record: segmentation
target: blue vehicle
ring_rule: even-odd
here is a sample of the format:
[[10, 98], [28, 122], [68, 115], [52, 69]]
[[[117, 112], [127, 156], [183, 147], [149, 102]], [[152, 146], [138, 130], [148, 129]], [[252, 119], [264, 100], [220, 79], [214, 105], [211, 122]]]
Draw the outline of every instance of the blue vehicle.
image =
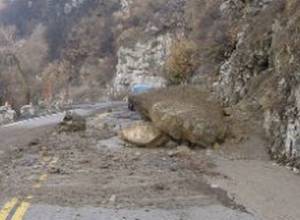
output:
[[146, 84], [136, 84], [132, 86], [131, 91], [128, 98], [128, 109], [132, 111], [134, 111], [135, 110], [134, 105], [132, 101], [131, 97], [137, 95], [148, 92], [149, 91], [153, 89], [154, 89], [154, 87], [150, 85]]
[[153, 89], [153, 87], [149, 85], [145, 84], [136, 84], [131, 88], [131, 92], [133, 95], [137, 95], [142, 93], [147, 92]]

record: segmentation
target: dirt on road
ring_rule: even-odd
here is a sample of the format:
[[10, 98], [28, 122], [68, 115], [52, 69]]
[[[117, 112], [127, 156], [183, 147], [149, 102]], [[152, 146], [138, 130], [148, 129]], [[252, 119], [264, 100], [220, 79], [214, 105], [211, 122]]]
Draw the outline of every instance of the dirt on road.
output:
[[[23, 129], [1, 130], [0, 133], [2, 142], [1, 146], [0, 198], [6, 201], [13, 197], [24, 198], [30, 198], [31, 203], [38, 204], [55, 205], [61, 207], [95, 207], [119, 209], [134, 209], [138, 208], [149, 209], [173, 209], [191, 207], [210, 207], [214, 205], [221, 205], [234, 210], [252, 215], [260, 219], [289, 219], [294, 220], [299, 219], [300, 215], [295, 209], [300, 201], [300, 196], [294, 189], [299, 182], [299, 177], [287, 170], [273, 166], [266, 156], [266, 152], [260, 151], [260, 157], [251, 150], [251, 143], [256, 143], [251, 140], [245, 145], [220, 146], [220, 149], [211, 150], [201, 149], [191, 149], [171, 141], [160, 148], [137, 148], [122, 141], [119, 137], [119, 130], [141, 119], [137, 113], [127, 111], [125, 108], [117, 108], [87, 118], [87, 130], [79, 132], [57, 132], [56, 128], [52, 126], [43, 128], [22, 130]], [[283, 184], [285, 178], [289, 178], [282, 190], [283, 194], [278, 194], [280, 185], [276, 184], [272, 187], [273, 182], [279, 180]], [[277, 198], [283, 199], [286, 194], [290, 198], [284, 202], [290, 207], [285, 207]]]
[[189, 150], [180, 150], [175, 143], [171, 141], [165, 148], [150, 149], [138, 148], [129, 145], [119, 139], [118, 134], [120, 128], [134, 122], [139, 119], [139, 115], [124, 110], [104, 113], [89, 118], [87, 124], [87, 130], [83, 132], [65, 133], [58, 133], [55, 128], [45, 130], [40, 133], [33, 132], [25, 136], [33, 139], [9, 150], [9, 156], [5, 162], [2, 161], [1, 189], [0, 198], [10, 198], [15, 196], [24, 197], [31, 195], [34, 202], [65, 206], [93, 206], [127, 208], [145, 207], [172, 208], [207, 205], [212, 204], [221, 204], [228, 207], [245, 211], [243, 207], [236, 204], [230, 199], [225, 191], [213, 187], [205, 181], [204, 175], [217, 176], [221, 174], [215, 172], [213, 162], [201, 152]]

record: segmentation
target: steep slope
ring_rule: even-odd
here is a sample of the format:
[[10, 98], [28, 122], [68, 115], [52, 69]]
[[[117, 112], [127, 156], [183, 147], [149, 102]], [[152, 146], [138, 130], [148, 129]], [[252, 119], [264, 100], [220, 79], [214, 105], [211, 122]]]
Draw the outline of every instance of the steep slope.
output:
[[[253, 1], [245, 5], [244, 12], [240, 25], [242, 28], [238, 34], [237, 43], [235, 49], [229, 57], [220, 68], [219, 75], [219, 79], [216, 84], [218, 94], [226, 105], [238, 104], [245, 101], [263, 115], [264, 126], [266, 133], [270, 140], [271, 147], [270, 150], [273, 156], [280, 161], [289, 163], [290, 165], [299, 167], [297, 160], [299, 156], [299, 123], [298, 119], [299, 97], [299, 79], [297, 78], [299, 53], [298, 55], [299, 39], [297, 36], [297, 26], [299, 23], [299, 3], [296, 1]], [[227, 1], [227, 10], [230, 8], [229, 3], [234, 1]]]

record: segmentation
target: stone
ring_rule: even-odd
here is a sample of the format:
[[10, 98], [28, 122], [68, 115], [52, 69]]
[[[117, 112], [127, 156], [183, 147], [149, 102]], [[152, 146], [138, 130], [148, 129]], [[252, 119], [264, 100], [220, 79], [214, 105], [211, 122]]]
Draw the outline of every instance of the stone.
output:
[[68, 112], [67, 112], [62, 122], [59, 124], [58, 129], [59, 132], [75, 132], [82, 131], [86, 130], [86, 119], [83, 117], [75, 113], [75, 112], [70, 111]]
[[132, 144], [142, 147], [156, 147], [161, 146], [166, 143], [168, 139], [165, 134], [148, 122], [138, 122], [127, 128], [123, 129], [122, 128], [121, 135], [122, 139]]
[[209, 96], [209, 94], [191, 86], [189, 87], [180, 87], [167, 88], [153, 91], [133, 97], [133, 101], [136, 108], [141, 114], [150, 119], [155, 126], [156, 127], [176, 140], [180, 141], [184, 141], [203, 147], [212, 147], [217, 142], [221, 142], [224, 140], [227, 130], [227, 126], [224, 120], [224, 113], [221, 106]]

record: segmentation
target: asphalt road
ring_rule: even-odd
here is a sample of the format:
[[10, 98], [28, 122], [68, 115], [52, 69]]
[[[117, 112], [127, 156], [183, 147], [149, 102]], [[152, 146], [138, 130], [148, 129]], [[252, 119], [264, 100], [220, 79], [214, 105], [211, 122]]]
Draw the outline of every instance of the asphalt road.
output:
[[[135, 210], [121, 209], [120, 210], [114, 209], [93, 208], [89, 207], [79, 208], [65, 208], [52, 206], [42, 205], [34, 205], [27, 210], [24, 220], [85, 220], [138, 220], [194, 220], [253, 220], [254, 218], [247, 214], [243, 213], [238, 213], [232, 210], [225, 208], [221, 206], [214, 205], [205, 207], [194, 207], [185, 209], [171, 210], [155, 209], [151, 210], [139, 209]], [[15, 220], [22, 219], [23, 218], [18, 218]]]
[[[40, 127], [57, 124], [61, 122], [65, 115], [65, 111], [60, 113], [52, 114], [44, 116], [29, 119], [16, 122], [1, 126], [0, 128], [35, 128]], [[83, 105], [77, 105], [72, 107], [74, 108], [70, 110], [82, 116], [87, 116], [100, 111], [104, 111], [108, 109], [126, 106], [126, 103], [122, 102], [104, 102], [102, 103], [98, 103], [93, 105], [89, 104]]]
[[[16, 195], [16, 197], [10, 197], [5, 195], [0, 198], [0, 220], [91, 220], [167, 220], [251, 220], [258, 219], [249, 213], [234, 209], [229, 208], [224, 206], [219, 203], [215, 203], [214, 200], [206, 196], [203, 197], [202, 205], [169, 209], [155, 208], [137, 208], [133, 209], [123, 208], [104, 208], [99, 205], [98, 207], [92, 206], [86, 206], [82, 207], [74, 206], [67, 207], [63, 206], [56, 206], [38, 202], [34, 202], [35, 198], [30, 194], [26, 195]], [[64, 116], [64, 112], [47, 116], [18, 122], [0, 127], [0, 139], [5, 140], [0, 147], [0, 155], [4, 158], [9, 158], [10, 149], [19, 146], [24, 147], [34, 137], [60, 122]], [[127, 104], [119, 102], [113, 102], [109, 103], [104, 103], [91, 106], [83, 106], [77, 107], [74, 111], [83, 116], [87, 116], [96, 112], [100, 112], [112, 108], [124, 107]], [[32, 187], [40, 187], [47, 182], [47, 175], [42, 173], [37, 173], [39, 182]], [[53, 164], [57, 162], [53, 157], [49, 163]], [[0, 182], [0, 187], [7, 187]]]

